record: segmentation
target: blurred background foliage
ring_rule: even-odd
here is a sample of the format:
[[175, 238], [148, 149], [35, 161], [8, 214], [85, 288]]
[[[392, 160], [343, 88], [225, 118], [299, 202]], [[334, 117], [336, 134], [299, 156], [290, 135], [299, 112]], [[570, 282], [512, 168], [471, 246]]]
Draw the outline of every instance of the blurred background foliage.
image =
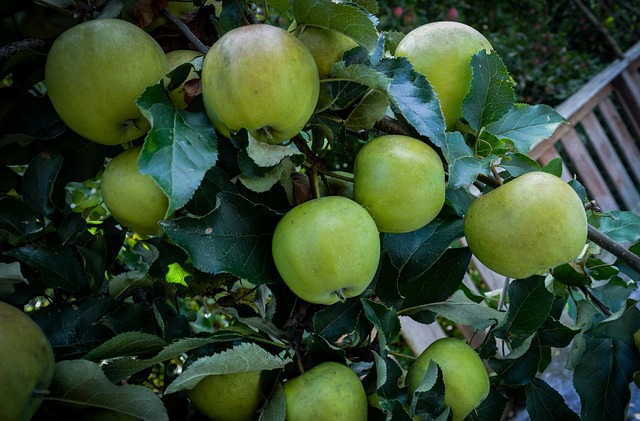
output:
[[[497, 0], [467, 1], [379, 0], [380, 29], [407, 32], [425, 23], [442, 20], [454, 20], [468, 24], [483, 33], [490, 41], [496, 51], [500, 54], [516, 83], [517, 101], [531, 103], [543, 103], [554, 106], [562, 102], [616, 58], [615, 50], [602, 31], [606, 29], [621, 50], [625, 51], [640, 39], [640, 3], [636, 0]], [[597, 24], [586, 15], [585, 8], [596, 18]]]

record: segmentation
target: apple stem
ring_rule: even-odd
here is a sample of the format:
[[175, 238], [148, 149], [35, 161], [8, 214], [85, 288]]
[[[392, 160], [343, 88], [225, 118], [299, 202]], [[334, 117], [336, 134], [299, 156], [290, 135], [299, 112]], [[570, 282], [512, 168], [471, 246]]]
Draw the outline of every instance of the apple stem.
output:
[[344, 294], [344, 289], [340, 289], [336, 291], [335, 292], [335, 293], [338, 297], [339, 301], [342, 303], [346, 302], [346, 298]]
[[498, 184], [498, 186], [502, 186], [503, 185], [503, 181], [495, 167], [493, 163], [490, 166], [491, 171], [496, 180]]

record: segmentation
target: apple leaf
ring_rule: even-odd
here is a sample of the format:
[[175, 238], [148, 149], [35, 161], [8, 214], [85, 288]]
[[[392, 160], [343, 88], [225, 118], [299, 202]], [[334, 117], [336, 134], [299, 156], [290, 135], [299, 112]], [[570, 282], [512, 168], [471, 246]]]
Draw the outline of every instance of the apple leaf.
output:
[[[461, 285], [471, 258], [471, 251], [466, 247], [462, 248], [452, 248], [443, 253], [441, 257], [422, 275], [412, 281], [399, 283], [400, 294], [405, 297], [404, 301], [402, 305], [402, 309], [420, 306], [431, 303], [441, 302], [447, 300]], [[417, 314], [412, 311], [412, 315]]]
[[637, 302], [631, 299], [627, 301], [627, 305], [606, 319], [597, 324], [591, 329], [591, 333], [594, 337], [601, 338], [605, 338], [625, 340], [633, 336], [635, 332], [640, 330], [640, 311], [637, 306]]
[[194, 337], [179, 339], [166, 346], [157, 354], [153, 357], [147, 359], [143, 358], [123, 357], [111, 359], [106, 361], [103, 366], [104, 372], [111, 382], [116, 382], [155, 365], [171, 359], [179, 355], [210, 344], [218, 342], [231, 342], [239, 340], [243, 337], [240, 333], [221, 331], [207, 338], [203, 337]]
[[393, 342], [398, 338], [401, 329], [400, 322], [397, 313], [394, 308], [385, 306], [384, 304], [362, 298], [361, 300], [364, 310], [365, 316], [373, 323], [377, 330], [380, 344], [380, 348], [383, 353], [386, 353], [386, 345]]
[[386, 95], [376, 90], [371, 90], [362, 96], [360, 100], [355, 106], [345, 121], [345, 125], [352, 129], [359, 130], [371, 130], [377, 121], [381, 120], [385, 115], [390, 103]]
[[433, 419], [440, 416], [444, 412], [448, 410], [444, 403], [445, 387], [443, 374], [436, 361], [430, 360], [426, 371], [420, 384], [415, 390], [410, 398], [411, 400], [409, 412], [411, 416], [417, 415], [420, 419]]
[[541, 345], [559, 348], [563, 348], [570, 345], [572, 340], [580, 331], [579, 329], [574, 329], [566, 325], [550, 316], [545, 321], [541, 327], [537, 331]]
[[507, 385], [516, 386], [526, 385], [532, 381], [537, 372], [539, 363], [541, 359], [542, 350], [536, 332], [528, 337], [508, 354], [504, 357], [500, 358], [493, 357], [489, 359], [489, 364], [494, 371], [499, 375], [502, 382]]
[[56, 150], [50, 150], [38, 154], [29, 164], [24, 173], [22, 187], [24, 201], [31, 206], [37, 217], [41, 219], [50, 214], [54, 211], [54, 206], [51, 197], [53, 186], [57, 176], [62, 166], [63, 158], [60, 152]]
[[226, 374], [253, 371], [280, 369], [292, 361], [291, 357], [283, 355], [279, 356], [272, 355], [261, 347], [252, 343], [243, 343], [220, 353], [200, 358], [187, 367], [165, 390], [165, 394], [174, 393], [186, 389], [191, 389], [197, 385], [202, 379], [210, 375]]
[[540, 165], [534, 160], [524, 154], [517, 153], [515, 154], [506, 154], [500, 162], [499, 166], [506, 170], [513, 177], [517, 177], [526, 173], [536, 171], [540, 171], [541, 169]]
[[97, 407], [111, 410], [147, 421], [158, 421], [169, 420], [168, 414], [160, 397], [148, 387], [133, 385], [116, 386], [106, 377], [98, 364], [85, 360], [66, 360], [57, 363], [53, 380], [49, 388], [49, 393], [44, 399], [60, 402], [68, 405]]
[[470, 147], [466, 143], [461, 133], [457, 132], [447, 132], [445, 135], [445, 141], [442, 146], [442, 150], [448, 164], [448, 169], [449, 175], [447, 185], [449, 189], [456, 189], [470, 184], [474, 182], [479, 174], [490, 175], [491, 173], [490, 167], [495, 157], [478, 158]]
[[495, 329], [496, 337], [505, 338], [515, 333], [528, 333], [536, 331], [544, 322], [550, 314], [554, 299], [554, 294], [545, 288], [545, 278], [540, 276], [534, 276], [529, 278], [512, 280], [508, 288], [508, 298], [509, 306], [506, 317], [500, 325]]
[[552, 108], [546, 105], [539, 105], [517, 104], [498, 120], [488, 125], [485, 129], [498, 138], [511, 141], [519, 152], [525, 154], [529, 152], [535, 144], [544, 139], [551, 137], [559, 125], [568, 122], [559, 113]]
[[605, 338], [597, 338], [584, 334], [585, 346], [580, 359], [574, 371], [573, 385], [581, 400], [581, 419], [587, 421], [609, 419], [625, 419], [627, 406], [630, 400], [630, 393], [629, 384], [633, 378], [633, 373], [640, 370], [640, 355], [631, 338], [627, 341]]
[[281, 215], [266, 206], [252, 202], [240, 194], [229, 192], [223, 192], [218, 196], [219, 204], [216, 209], [202, 217], [184, 217], [162, 222], [163, 230], [174, 243], [186, 251], [193, 262], [194, 267], [208, 273], [222, 273], [227, 272], [257, 285], [276, 281], [276, 273], [271, 254], [271, 241], [273, 233]]
[[316, 312], [313, 316], [313, 331], [323, 337], [330, 342], [336, 342], [344, 335], [356, 331], [358, 322], [363, 312], [362, 301], [355, 299], [349, 299], [344, 302], [339, 302], [324, 308]]
[[161, 81], [147, 89], [137, 100], [137, 104], [144, 117], [150, 121], [152, 127], [147, 135], [138, 162], [141, 174], [150, 174], [169, 199], [169, 205], [166, 215], [168, 217], [188, 202], [200, 184], [206, 172], [216, 164], [218, 154], [215, 130], [204, 112], [194, 113], [174, 108], [165, 91], [164, 82]]
[[514, 82], [510, 76], [507, 69], [499, 55], [494, 53], [488, 53], [482, 49], [471, 58], [472, 78], [470, 90], [463, 100], [463, 116], [473, 130], [477, 132], [483, 127], [497, 120], [509, 111], [513, 106], [515, 102]]
[[83, 359], [90, 360], [101, 360], [124, 356], [136, 356], [151, 353], [156, 353], [167, 345], [165, 341], [159, 337], [155, 335], [142, 332], [125, 332], [110, 339], [99, 345], [83, 356]]
[[399, 270], [399, 278], [403, 282], [413, 280], [425, 273], [440, 257], [454, 241], [463, 236], [463, 219], [445, 215], [438, 217], [424, 227], [412, 232], [401, 234], [385, 234], [383, 240], [383, 247], [388, 253], [392, 263]]
[[363, 9], [344, 3], [336, 3], [330, 0], [298, 0], [292, 3], [294, 18], [298, 26], [307, 24], [331, 29], [344, 34], [355, 40], [359, 44], [366, 48], [370, 52], [375, 51], [378, 45], [377, 18]]
[[32, 208], [23, 201], [11, 196], [2, 196], [0, 199], [0, 233], [6, 232], [12, 235], [23, 236], [33, 233], [39, 230], [35, 214]]
[[286, 400], [284, 394], [284, 389], [281, 383], [277, 382], [274, 387], [267, 404], [264, 410], [261, 412], [259, 420], [262, 421], [280, 421], [286, 419]]
[[526, 402], [527, 411], [530, 419], [542, 419], [552, 421], [580, 421], [579, 416], [568, 407], [561, 394], [540, 378], [533, 378], [531, 382], [525, 386]]
[[37, 269], [40, 273], [47, 287], [52, 288], [61, 288], [70, 292], [80, 292], [84, 287], [87, 281], [79, 259], [71, 247], [58, 246], [48, 247], [42, 244], [32, 244], [9, 250], [4, 254], [14, 257], [27, 264]]
[[15, 290], [14, 284], [16, 284], [25, 282], [28, 283], [27, 279], [22, 275], [21, 271], [20, 262], [4, 263], [0, 262], [0, 295], [5, 295], [12, 294]]
[[446, 126], [437, 95], [425, 76], [414, 70], [412, 64], [404, 57], [391, 59], [385, 58], [376, 66], [376, 70], [392, 80], [386, 90], [395, 112], [399, 113], [422, 135], [428, 137], [437, 147], [443, 147], [445, 140], [445, 132]]
[[634, 243], [640, 241], [640, 216], [629, 211], [611, 211], [606, 213], [597, 215], [591, 217], [589, 222], [605, 234], [612, 238], [615, 242], [629, 242]]
[[397, 381], [403, 374], [403, 370], [395, 359], [389, 355], [383, 356], [372, 350], [375, 364], [376, 392], [380, 400], [381, 405], [384, 409], [386, 401], [395, 400], [399, 399], [402, 395], [403, 392], [400, 388]]

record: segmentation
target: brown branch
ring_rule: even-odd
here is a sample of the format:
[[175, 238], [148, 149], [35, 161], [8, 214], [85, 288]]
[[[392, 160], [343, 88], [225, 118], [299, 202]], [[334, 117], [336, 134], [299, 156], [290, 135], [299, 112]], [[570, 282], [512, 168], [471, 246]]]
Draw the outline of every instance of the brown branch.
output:
[[611, 316], [612, 313], [608, 306], [597, 297], [593, 293], [588, 287], [583, 285], [578, 287], [583, 294], [587, 297], [599, 308], [601, 312], [607, 316]]
[[387, 116], [385, 116], [374, 125], [379, 130], [386, 133], [397, 134], [408, 136], [416, 136], [416, 132], [409, 126], [400, 121]]
[[634, 271], [640, 274], [640, 257], [636, 255], [596, 228], [589, 224], [588, 229], [588, 238], [595, 243], [629, 265]]
[[41, 48], [45, 46], [45, 41], [41, 39], [33, 38], [28, 38], [7, 44], [0, 48], [0, 61], [7, 60], [12, 56], [24, 50], [33, 49], [33, 50]]
[[169, 10], [165, 8], [161, 11], [173, 25], [194, 45], [197, 50], [203, 54], [208, 54], [209, 48], [198, 39], [188, 26], [183, 22]]

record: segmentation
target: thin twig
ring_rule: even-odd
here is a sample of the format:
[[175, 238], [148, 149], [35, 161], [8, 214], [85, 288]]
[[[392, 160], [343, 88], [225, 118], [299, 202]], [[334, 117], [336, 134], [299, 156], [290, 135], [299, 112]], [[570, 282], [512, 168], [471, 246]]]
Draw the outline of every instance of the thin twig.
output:
[[173, 25], [195, 46], [198, 51], [204, 54], [208, 54], [209, 48], [198, 39], [188, 26], [183, 22], [169, 10], [165, 8], [161, 11]]
[[0, 48], [0, 61], [5, 60], [18, 53], [25, 50], [33, 50], [41, 48], [45, 46], [45, 41], [41, 39], [33, 38], [29, 38], [10, 43], [5, 45]]
[[578, 287], [583, 294], [587, 297], [599, 308], [601, 312], [607, 316], [611, 316], [612, 313], [608, 306], [597, 297], [593, 293], [588, 287], [582, 285]]

